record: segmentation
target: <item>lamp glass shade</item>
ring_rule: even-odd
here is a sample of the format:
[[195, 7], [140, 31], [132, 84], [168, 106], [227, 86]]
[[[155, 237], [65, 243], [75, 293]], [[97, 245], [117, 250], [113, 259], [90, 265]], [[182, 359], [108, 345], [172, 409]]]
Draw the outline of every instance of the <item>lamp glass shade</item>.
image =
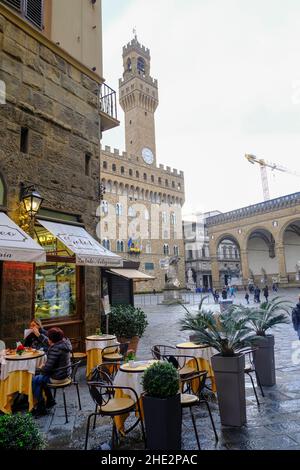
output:
[[39, 210], [40, 207], [43, 200], [43, 199], [38, 192], [34, 191], [33, 191], [23, 196], [23, 201], [26, 213], [27, 213], [31, 216], [35, 216]]

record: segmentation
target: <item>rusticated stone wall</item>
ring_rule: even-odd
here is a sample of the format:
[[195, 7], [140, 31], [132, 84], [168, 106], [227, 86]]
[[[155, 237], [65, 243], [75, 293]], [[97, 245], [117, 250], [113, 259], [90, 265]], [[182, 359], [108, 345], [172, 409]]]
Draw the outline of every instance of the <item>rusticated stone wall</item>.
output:
[[[7, 203], [8, 215], [19, 224], [20, 183], [33, 184], [44, 198], [43, 208], [80, 215], [87, 230], [94, 236], [97, 222], [96, 212], [99, 202], [100, 149], [100, 117], [98, 111], [98, 83], [66, 61], [63, 57], [55, 53], [41, 41], [4, 17], [0, 12], [0, 79], [6, 84], [6, 104], [0, 106], [0, 170], [7, 187]], [[24, 277], [7, 276], [2, 284], [0, 322], [0, 337], [9, 342], [19, 337], [32, 314], [33, 294], [28, 285], [28, 272], [24, 270]], [[87, 267], [85, 273], [84, 335], [93, 331], [99, 322], [100, 282], [100, 269]], [[23, 154], [20, 150], [21, 127], [28, 129], [28, 152]], [[85, 155], [90, 154], [90, 168], [86, 175]], [[23, 288], [25, 280], [27, 288], [25, 293]], [[1, 276], [5, 275], [4, 268]]]

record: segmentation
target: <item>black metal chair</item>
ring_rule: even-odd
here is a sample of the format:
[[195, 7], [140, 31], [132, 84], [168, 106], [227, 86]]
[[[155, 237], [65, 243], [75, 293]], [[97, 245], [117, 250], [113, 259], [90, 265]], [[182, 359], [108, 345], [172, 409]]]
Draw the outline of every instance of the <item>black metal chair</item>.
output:
[[87, 354], [85, 350], [85, 344], [82, 340], [81, 338], [70, 338], [70, 341], [72, 345], [72, 362], [75, 362], [81, 360], [82, 362], [86, 360], [87, 356]]
[[[165, 345], [156, 345], [151, 348], [151, 351], [154, 359], [166, 361], [174, 365], [174, 366], [178, 371], [181, 378], [189, 375], [192, 373], [199, 372], [198, 362], [196, 356], [186, 355], [181, 355], [177, 353], [177, 348], [171, 346]], [[188, 363], [192, 360], [194, 360], [195, 367], [191, 367]]]
[[181, 404], [182, 408], [189, 408], [199, 451], [201, 448], [198, 434], [194, 415], [192, 409], [193, 406], [198, 406], [203, 403], [206, 405], [208, 411], [212, 426], [215, 436], [216, 441], [218, 442], [218, 436], [209, 404], [203, 393], [207, 376], [207, 371], [201, 371], [184, 378], [183, 384], [185, 388], [184, 393], [181, 394]]
[[254, 373], [256, 378], [257, 385], [259, 386], [261, 393], [264, 398], [264, 393], [258, 374], [257, 374], [254, 362], [253, 353], [259, 348], [254, 348], [248, 347], [250, 348], [244, 348], [244, 349], [240, 351], [245, 357], [245, 367], [244, 371], [246, 375], [250, 378], [258, 407], [260, 404], [255, 386], [253, 378], [251, 374]]
[[[124, 415], [133, 412], [137, 410], [139, 414], [139, 418], [135, 425], [130, 428], [126, 433], [130, 432], [136, 425], [139, 421], [141, 424], [142, 436], [146, 447], [146, 439], [143, 421], [140, 417], [142, 416], [139, 400], [137, 394], [134, 389], [127, 387], [114, 386], [110, 376], [99, 367], [98, 370], [99, 378], [98, 382], [90, 381], [87, 382], [90, 394], [96, 406], [96, 411], [88, 416], [85, 444], [85, 450], [87, 450], [91, 419], [94, 417], [94, 428], [95, 426], [95, 420], [97, 416], [107, 416], [111, 417], [113, 422], [112, 435], [112, 448], [115, 448], [115, 443], [118, 443], [119, 438], [117, 429], [115, 424], [114, 417]], [[130, 397], [115, 398], [115, 391], [120, 390], [130, 392], [134, 396], [134, 400]]]
[[128, 350], [129, 342], [125, 343], [117, 343], [111, 346], [105, 347], [102, 351], [102, 359], [103, 363], [105, 363], [109, 362], [111, 364], [115, 363], [114, 364], [114, 376], [118, 370], [120, 363], [124, 361]]
[[66, 402], [65, 389], [70, 386], [75, 385], [77, 393], [78, 400], [79, 410], [81, 410], [81, 403], [78, 382], [76, 379], [76, 376], [78, 368], [81, 365], [82, 361], [77, 361], [79, 362], [73, 363], [69, 366], [67, 366], [56, 369], [56, 371], [66, 371], [68, 375], [64, 381], [57, 383], [52, 383], [50, 382], [46, 385], [49, 389], [54, 391], [54, 400], [56, 397], [56, 393], [58, 389], [62, 389], [63, 395], [64, 407], [65, 413], [66, 423], [68, 423], [68, 418]]

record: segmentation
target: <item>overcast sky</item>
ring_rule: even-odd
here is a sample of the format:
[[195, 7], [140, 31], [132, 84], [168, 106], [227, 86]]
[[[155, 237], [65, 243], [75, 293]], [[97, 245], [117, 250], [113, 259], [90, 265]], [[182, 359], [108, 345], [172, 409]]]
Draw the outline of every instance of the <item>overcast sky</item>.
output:
[[[263, 201], [262, 187], [259, 166], [248, 163], [244, 157], [244, 153], [251, 153], [270, 161], [281, 164], [300, 173], [300, 0], [183, 0], [103, 0], [104, 75], [108, 84], [118, 91], [118, 80], [122, 75], [122, 47], [133, 38], [132, 28], [136, 27], [139, 41], [151, 50], [151, 75], [158, 79], [160, 104], [156, 114], [157, 162], [185, 171], [186, 203], [183, 212], [187, 214], [199, 210], [216, 210], [226, 211]], [[300, 191], [300, 178], [279, 172], [269, 172], [269, 182], [271, 198]], [[120, 128], [104, 133], [102, 143], [125, 151], [123, 112], [119, 107]]]

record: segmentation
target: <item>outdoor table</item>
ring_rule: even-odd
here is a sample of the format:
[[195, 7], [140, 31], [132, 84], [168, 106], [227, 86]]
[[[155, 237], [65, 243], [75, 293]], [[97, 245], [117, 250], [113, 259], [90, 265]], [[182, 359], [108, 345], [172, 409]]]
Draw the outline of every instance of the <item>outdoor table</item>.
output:
[[86, 337], [86, 344], [87, 362], [86, 375], [89, 376], [90, 372], [98, 365], [102, 364], [102, 352], [104, 348], [115, 345], [116, 343], [116, 336], [112, 335], [103, 335], [99, 336], [95, 335]]
[[32, 390], [32, 379], [37, 368], [41, 368], [46, 363], [46, 356], [44, 351], [35, 350], [26, 352], [21, 355], [17, 355], [15, 352], [11, 354], [6, 354], [1, 357], [0, 395], [0, 410], [6, 414], [11, 413], [11, 408], [15, 393], [17, 392], [28, 396], [29, 408], [30, 412], [34, 406], [34, 400]]
[[[211, 357], [219, 352], [212, 348], [204, 345], [200, 345], [192, 342], [181, 343], [176, 345], [179, 355], [183, 355], [194, 356], [197, 360], [199, 371], [204, 370], [208, 372], [207, 377], [211, 379], [212, 390], [215, 394], [216, 390], [216, 386], [214, 374], [211, 363]], [[186, 364], [192, 367], [194, 360], [190, 359]], [[179, 358], [179, 365], [184, 365], [180, 363], [183, 359]]]
[[[141, 397], [143, 392], [142, 380], [143, 374], [153, 363], [158, 362], [157, 360], [149, 360], [145, 361], [134, 361], [135, 365], [134, 368], [128, 363], [121, 365], [116, 375], [114, 380], [113, 385], [121, 387], [129, 387], [135, 390], [139, 399], [141, 412], [143, 415], [143, 410], [142, 401]], [[129, 415], [122, 415], [114, 418], [116, 426], [118, 430], [121, 434], [125, 435], [124, 427], [125, 421]], [[126, 393], [118, 389], [115, 393], [115, 398], [124, 398], [129, 397], [135, 401], [136, 399], [135, 395], [130, 391], [126, 389]]]

